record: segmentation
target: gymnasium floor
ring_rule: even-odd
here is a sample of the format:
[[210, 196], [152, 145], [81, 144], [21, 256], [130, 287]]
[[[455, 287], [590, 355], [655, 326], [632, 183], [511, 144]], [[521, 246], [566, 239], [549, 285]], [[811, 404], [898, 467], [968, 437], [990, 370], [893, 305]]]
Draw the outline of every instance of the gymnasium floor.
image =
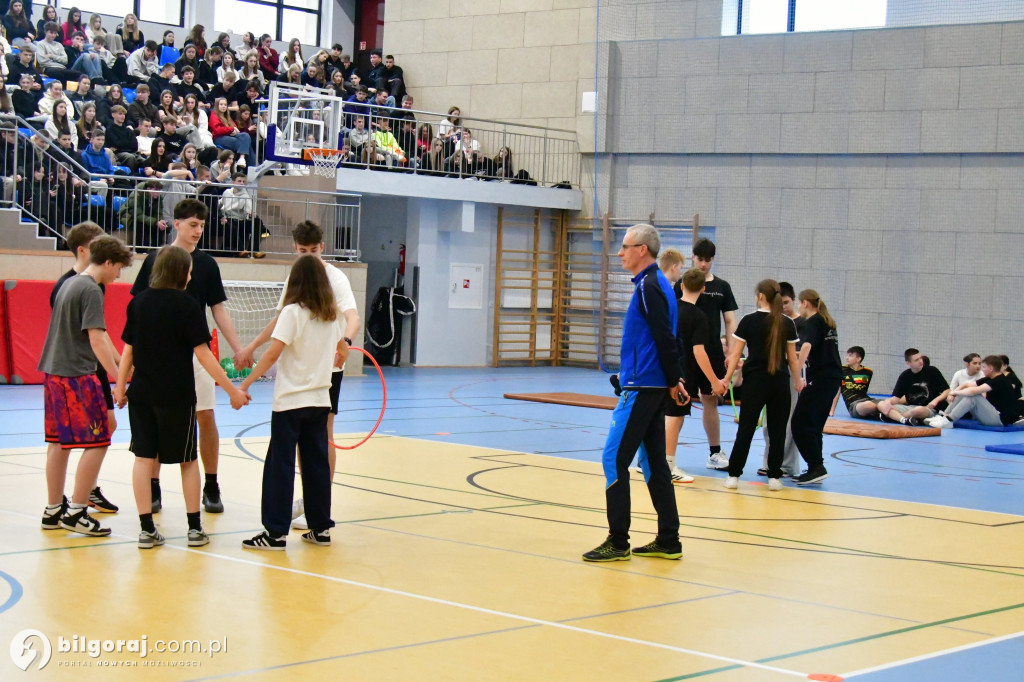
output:
[[[584, 564], [578, 556], [604, 539], [603, 480], [598, 463], [610, 412], [509, 401], [500, 396], [512, 391], [608, 393], [606, 376], [593, 370], [548, 369], [388, 370], [388, 413], [377, 438], [357, 450], [339, 453], [333, 511], [337, 524], [331, 549], [306, 545], [293, 533], [286, 553], [243, 552], [238, 542], [259, 529], [259, 484], [269, 428], [271, 385], [258, 385], [253, 404], [236, 413], [221, 405], [223, 516], [203, 515], [212, 544], [188, 550], [180, 483], [170, 467], [164, 470], [165, 511], [156, 518], [169, 543], [152, 551], [138, 551], [126, 428], [119, 430], [100, 476], [104, 491], [123, 511], [103, 519], [115, 532], [110, 539], [91, 539], [37, 527], [44, 497], [41, 388], [0, 387], [0, 579], [0, 644], [27, 628], [42, 631], [52, 643], [54, 657], [40, 675], [50, 678], [130, 678], [139, 671], [102, 665], [138, 662], [155, 679], [443, 679], [760, 680], [857, 678], [866, 681], [1020, 679], [1019, 661], [1024, 655], [1024, 458], [986, 453], [984, 444], [1024, 441], [1024, 434], [945, 431], [941, 437], [888, 441], [826, 436], [830, 477], [820, 489], [787, 488], [770, 496], [755, 474], [762, 442], [758, 436], [747, 475], [736, 492], [721, 488], [722, 473], [704, 469], [707, 451], [698, 417], [686, 420], [678, 459], [698, 480], [677, 488], [685, 556], [682, 562], [637, 558], [608, 565]], [[220, 653], [89, 654], [59, 651], [58, 638], [117, 639], [228, 641]], [[361, 433], [373, 426], [380, 404], [379, 381], [372, 375], [344, 380], [337, 433]], [[652, 538], [654, 517], [641, 477], [634, 473], [634, 545]], [[721, 413], [726, 451], [734, 431], [731, 408]], [[4, 661], [2, 679], [11, 679], [18, 669]]]

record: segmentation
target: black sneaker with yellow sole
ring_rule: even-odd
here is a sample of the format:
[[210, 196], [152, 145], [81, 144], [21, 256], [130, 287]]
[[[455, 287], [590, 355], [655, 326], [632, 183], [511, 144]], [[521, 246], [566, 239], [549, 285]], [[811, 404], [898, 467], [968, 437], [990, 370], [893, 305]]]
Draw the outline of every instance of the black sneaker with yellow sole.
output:
[[654, 557], [674, 560], [678, 560], [682, 558], [682, 550], [681, 545], [678, 541], [674, 544], [666, 543], [662, 544], [657, 539], [641, 547], [637, 547], [633, 548], [632, 553], [637, 556], [646, 557]]
[[627, 546], [623, 548], [615, 545], [610, 535], [602, 544], [594, 549], [583, 554], [582, 557], [584, 561], [595, 562], [625, 561], [631, 558], [630, 548]]

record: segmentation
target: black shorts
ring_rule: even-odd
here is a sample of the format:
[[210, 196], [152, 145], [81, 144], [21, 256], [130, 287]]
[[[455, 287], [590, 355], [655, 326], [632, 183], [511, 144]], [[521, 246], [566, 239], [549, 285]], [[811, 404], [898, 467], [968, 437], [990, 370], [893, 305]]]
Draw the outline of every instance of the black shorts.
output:
[[[708, 352], [709, 360], [713, 371], [719, 379], [724, 378], [726, 370], [725, 357], [720, 353], [713, 354]], [[701, 395], [708, 396], [713, 394], [712, 388], [710, 382], [702, 370], [696, 378], [697, 386]], [[692, 394], [696, 399], [696, 395]]]
[[163, 464], [178, 464], [195, 461], [198, 457], [196, 414], [195, 405], [185, 405], [169, 407], [130, 402], [129, 407], [129, 422], [132, 436], [129, 448], [137, 458], [156, 459]]
[[338, 414], [338, 407], [341, 383], [343, 378], [344, 370], [336, 372], [332, 372], [332, 380], [329, 392], [330, 401], [331, 405], [330, 410], [330, 414]]
[[107, 374], [105, 370], [97, 371], [97, 377], [100, 381], [101, 389], [103, 393], [108, 410], [113, 410], [114, 406], [110, 384]]
[[693, 401], [698, 399], [696, 385], [689, 381], [685, 381], [685, 388], [691, 399], [684, 405], [678, 405], [669, 395], [666, 399], [665, 417], [683, 417], [690, 416], [691, 412], [691, 406]]

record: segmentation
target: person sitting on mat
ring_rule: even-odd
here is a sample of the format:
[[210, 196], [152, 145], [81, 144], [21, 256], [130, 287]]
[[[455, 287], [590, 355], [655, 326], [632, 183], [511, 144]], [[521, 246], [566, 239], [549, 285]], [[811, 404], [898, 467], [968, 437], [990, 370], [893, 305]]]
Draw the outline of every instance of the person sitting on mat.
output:
[[1003, 364], [999, 356], [991, 355], [984, 358], [981, 365], [982, 378], [962, 384], [948, 393], [954, 399], [947, 408], [925, 422], [928, 426], [940, 428], [951, 428], [957, 420], [961, 419], [969, 412], [973, 413], [978, 422], [986, 426], [995, 426], [1024, 425], [1024, 405], [1018, 400], [1016, 390], [1010, 378], [1003, 373]]
[[943, 409], [946, 405], [945, 401], [949, 391], [948, 384], [940, 371], [932, 365], [926, 363], [925, 358], [917, 348], [908, 348], [903, 355], [908, 368], [899, 377], [893, 390], [893, 396], [878, 403], [878, 410], [883, 421], [918, 426], [924, 424], [923, 420], [936, 416], [938, 410]]
[[868, 391], [873, 374], [873, 370], [862, 365], [865, 354], [863, 347], [853, 346], [846, 351], [846, 363], [842, 368], [842, 376], [840, 388], [833, 400], [829, 416], [834, 416], [839, 397], [842, 396], [850, 416], [865, 419], [877, 419], [879, 414], [877, 402], [869, 398]]
[[1021, 400], [1022, 394], [1022, 383], [1021, 381], [1010, 366], [1010, 362], [1007, 355], [998, 355], [1003, 365], [1002, 373], [1010, 379], [1013, 386], [1014, 386], [1017, 398]]
[[983, 376], [981, 373], [981, 356], [977, 353], [970, 353], [964, 356], [963, 360], [966, 368], [956, 371], [950, 381], [950, 388], [954, 389], [963, 384], [972, 381], [976, 381]]

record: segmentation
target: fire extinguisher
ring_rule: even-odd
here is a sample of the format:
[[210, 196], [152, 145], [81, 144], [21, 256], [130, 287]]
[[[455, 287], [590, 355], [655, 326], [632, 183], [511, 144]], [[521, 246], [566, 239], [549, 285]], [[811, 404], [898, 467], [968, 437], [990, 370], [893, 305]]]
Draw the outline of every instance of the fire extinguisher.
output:
[[403, 277], [405, 276], [406, 260], [406, 246], [404, 242], [400, 246], [399, 255], [399, 259], [398, 274]]

